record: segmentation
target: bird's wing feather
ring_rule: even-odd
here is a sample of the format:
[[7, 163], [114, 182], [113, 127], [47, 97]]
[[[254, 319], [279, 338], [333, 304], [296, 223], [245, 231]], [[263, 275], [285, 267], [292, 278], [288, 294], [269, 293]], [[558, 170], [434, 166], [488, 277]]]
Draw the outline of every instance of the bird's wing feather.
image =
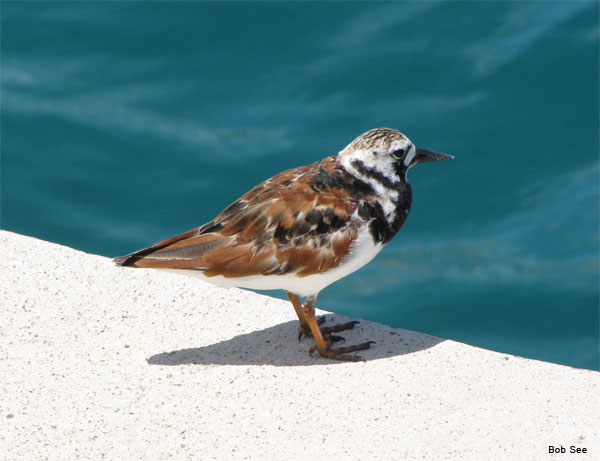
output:
[[356, 192], [356, 180], [341, 169], [333, 156], [318, 163], [283, 172], [258, 185], [228, 207], [213, 220], [205, 225], [115, 260], [117, 264], [151, 268], [195, 269], [203, 271], [206, 276], [242, 277], [256, 275], [279, 275], [291, 273], [303, 276], [324, 272], [339, 265], [357, 237], [358, 229], [365, 221], [355, 213], [360, 203], [360, 195], [350, 196], [349, 188]]

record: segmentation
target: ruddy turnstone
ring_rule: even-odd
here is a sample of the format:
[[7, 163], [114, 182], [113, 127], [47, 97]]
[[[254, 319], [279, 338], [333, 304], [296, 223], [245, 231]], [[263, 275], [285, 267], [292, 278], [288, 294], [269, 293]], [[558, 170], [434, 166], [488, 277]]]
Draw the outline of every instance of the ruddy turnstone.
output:
[[[452, 159], [452, 156], [417, 148], [405, 135], [394, 129], [376, 128], [361, 134], [338, 154], [309, 165], [284, 171], [258, 185], [230, 205], [213, 220], [199, 227], [114, 260], [117, 265], [145, 268], [172, 269], [221, 286], [267, 290], [282, 289], [286, 291], [300, 321], [300, 335], [313, 336], [317, 344], [310, 349], [311, 354], [316, 349], [321, 356], [339, 360], [361, 360], [350, 352], [368, 349], [373, 342], [334, 348], [331, 343], [342, 338], [330, 334], [353, 328], [356, 322], [321, 328], [320, 321], [315, 318], [315, 300], [322, 289], [367, 264], [393, 237], [405, 222], [411, 206], [412, 192], [406, 177], [408, 170], [417, 163]], [[298, 297], [305, 297], [304, 305]]]

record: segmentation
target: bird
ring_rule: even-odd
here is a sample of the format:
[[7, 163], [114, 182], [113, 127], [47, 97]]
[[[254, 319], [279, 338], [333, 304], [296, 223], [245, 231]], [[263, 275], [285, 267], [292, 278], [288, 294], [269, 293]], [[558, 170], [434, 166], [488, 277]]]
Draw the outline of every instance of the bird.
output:
[[375, 128], [361, 134], [337, 154], [308, 165], [284, 171], [257, 185], [226, 208], [211, 221], [193, 229], [113, 260], [118, 266], [161, 269], [194, 276], [219, 286], [267, 290], [285, 290], [300, 321], [299, 338], [312, 337], [316, 343], [308, 350], [312, 356], [316, 350], [321, 357], [345, 361], [358, 361], [363, 359], [353, 352], [369, 349], [374, 342], [370, 341], [350, 346], [334, 347], [344, 338], [331, 334], [351, 329], [359, 322], [354, 321], [328, 327], [321, 326], [324, 319], [315, 317], [315, 304], [318, 294], [327, 286], [354, 272], [371, 261], [403, 226], [411, 208], [412, 190], [407, 180], [407, 170], [419, 163], [453, 159], [453, 156], [418, 148], [399, 130], [388, 128]]

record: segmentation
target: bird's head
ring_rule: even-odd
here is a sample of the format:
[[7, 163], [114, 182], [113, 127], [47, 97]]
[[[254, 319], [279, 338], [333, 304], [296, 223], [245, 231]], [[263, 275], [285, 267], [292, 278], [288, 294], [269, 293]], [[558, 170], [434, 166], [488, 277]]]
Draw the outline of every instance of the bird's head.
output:
[[418, 163], [454, 159], [451, 155], [443, 154], [416, 147], [405, 135], [395, 129], [385, 128], [376, 128], [363, 133], [355, 139], [339, 153], [342, 163], [351, 170], [363, 170], [363, 174], [370, 171], [382, 174], [393, 181], [404, 179], [408, 169]]

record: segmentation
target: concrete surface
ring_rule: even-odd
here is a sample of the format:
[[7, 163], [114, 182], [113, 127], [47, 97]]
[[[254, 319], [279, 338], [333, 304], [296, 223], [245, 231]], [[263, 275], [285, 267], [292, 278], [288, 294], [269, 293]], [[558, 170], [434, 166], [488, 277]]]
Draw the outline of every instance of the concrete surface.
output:
[[[369, 339], [378, 342], [374, 348], [361, 354], [366, 362], [345, 364], [307, 355], [311, 340], [298, 341], [295, 315], [290, 303], [241, 290], [217, 288], [187, 277], [153, 271], [114, 267], [109, 259], [4, 231], [0, 233], [0, 459], [306, 459], [310, 458], [353, 459], [599, 459], [599, 373], [530, 360], [368, 322], [344, 334], [349, 344]], [[549, 445], [565, 448], [566, 454], [549, 454]], [[587, 454], [569, 454], [570, 446], [587, 450]]]

